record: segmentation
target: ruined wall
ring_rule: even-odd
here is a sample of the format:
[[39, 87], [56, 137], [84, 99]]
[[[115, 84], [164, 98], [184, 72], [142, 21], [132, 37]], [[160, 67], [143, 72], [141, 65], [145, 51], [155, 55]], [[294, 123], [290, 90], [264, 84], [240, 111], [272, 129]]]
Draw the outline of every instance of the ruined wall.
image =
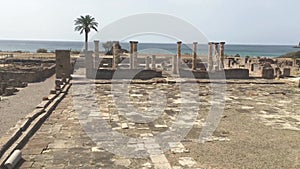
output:
[[[162, 77], [162, 73], [161, 71], [149, 70], [130, 69], [115, 70], [111, 69], [110, 69], [101, 69], [97, 71], [96, 79], [150, 79], [158, 77]], [[91, 76], [90, 78], [92, 78]]]
[[180, 77], [187, 78], [205, 79], [220, 79], [224, 77], [225, 74], [226, 79], [249, 79], [249, 70], [247, 69], [225, 69], [224, 72], [220, 71], [213, 72], [209, 73], [206, 71], [196, 71], [184, 70], [180, 70]]
[[1, 71], [0, 74], [0, 79], [2, 79], [8, 81], [9, 79], [13, 79], [17, 82], [25, 82], [29, 83], [42, 81], [49, 77], [51, 77], [55, 72], [55, 65], [53, 65], [50, 67], [44, 68], [40, 71], [17, 72], [9, 71]]

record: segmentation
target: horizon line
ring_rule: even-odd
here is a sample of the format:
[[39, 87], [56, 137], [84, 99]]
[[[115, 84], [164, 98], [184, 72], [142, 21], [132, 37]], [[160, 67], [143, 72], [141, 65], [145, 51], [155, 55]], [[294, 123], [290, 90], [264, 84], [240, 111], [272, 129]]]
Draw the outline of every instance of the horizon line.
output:
[[[53, 39], [0, 39], [0, 41], [28, 41], [45, 42], [77, 42], [84, 43], [84, 41], [76, 40], [71, 40]], [[238, 43], [234, 42], [232, 43], [228, 43], [227, 41], [226, 45], [243, 45], [256, 46], [254, 45], [263, 46], [297, 46], [297, 44], [288, 44], [270, 43], [242, 43], [244, 42]], [[140, 42], [140, 43], [157, 44], [172, 44], [172, 42]], [[218, 41], [209, 41], [212, 42], [220, 42]], [[188, 44], [193, 44], [191, 43], [185, 43]], [[126, 42], [120, 42], [122, 43], [126, 43]], [[90, 41], [88, 42], [92, 42], [94, 41]], [[204, 43], [200, 43], [198, 44], [202, 44]], [[176, 43], [175, 41], [174, 43]]]

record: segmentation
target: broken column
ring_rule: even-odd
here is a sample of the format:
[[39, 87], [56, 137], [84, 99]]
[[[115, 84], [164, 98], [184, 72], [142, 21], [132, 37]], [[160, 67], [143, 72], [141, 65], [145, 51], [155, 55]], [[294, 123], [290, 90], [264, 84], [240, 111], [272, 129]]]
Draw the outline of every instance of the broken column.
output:
[[93, 78], [93, 72], [94, 66], [93, 57], [92, 53], [93, 55], [93, 51], [86, 51], [84, 52], [85, 56], [85, 60], [86, 76], [88, 78]]
[[156, 55], [152, 55], [151, 63], [152, 61], [151, 65], [153, 65], [151, 67], [154, 71], [156, 68]]
[[134, 65], [133, 67], [133, 41], [128, 42], [130, 43], [130, 56], [129, 60], [130, 64], [130, 69], [133, 69]]
[[219, 66], [220, 70], [223, 70], [225, 68], [224, 63], [224, 58], [225, 46], [225, 42], [220, 42], [220, 68]]
[[172, 73], [174, 74], [178, 74], [178, 56], [177, 55], [173, 55], [172, 60]]
[[119, 61], [119, 44], [117, 43], [113, 43], [113, 60], [112, 67], [113, 69], [117, 69]]
[[94, 42], [94, 56], [95, 58], [94, 63], [95, 63], [94, 67], [97, 68], [98, 68], [99, 62], [100, 64], [99, 53], [99, 42], [100, 41], [96, 40]]
[[192, 66], [192, 70], [196, 70], [196, 66], [197, 56], [197, 44], [199, 43], [195, 42], [193, 44], [193, 55]]
[[212, 50], [212, 44], [214, 43], [210, 42], [208, 44], [208, 71], [212, 71], [213, 67], [213, 63]]
[[145, 66], [146, 64], [145, 69], [148, 70], [150, 69], [150, 57], [148, 55], [145, 59]]
[[214, 53], [216, 60], [216, 64], [214, 68], [216, 72], [217, 70], [218, 72], [220, 63], [219, 56], [219, 51], [218, 47], [219, 43], [213, 43], [214, 45]]
[[56, 78], [62, 79], [63, 78], [70, 78], [71, 74], [71, 67], [70, 50], [57, 50], [55, 51], [56, 59]]
[[136, 59], [138, 59], [137, 48], [138, 42], [137, 41], [133, 41], [133, 69], [137, 69], [138, 64], [138, 60]]
[[183, 42], [179, 41], [177, 43], [177, 54], [176, 65], [177, 63], [176, 70], [177, 68], [176, 72], [178, 73], [179, 70], [181, 66], [181, 58], [182, 60], [181, 56], [182, 58], [181, 53], [181, 47], [182, 43]]

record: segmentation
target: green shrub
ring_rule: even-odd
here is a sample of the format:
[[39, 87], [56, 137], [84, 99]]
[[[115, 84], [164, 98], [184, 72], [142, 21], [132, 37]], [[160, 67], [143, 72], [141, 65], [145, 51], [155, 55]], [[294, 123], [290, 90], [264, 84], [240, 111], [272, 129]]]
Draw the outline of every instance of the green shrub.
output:
[[19, 50], [15, 50], [17, 51], [13, 51], [13, 53], [23, 53], [23, 51]]
[[41, 48], [37, 50], [37, 53], [47, 53], [48, 52], [47, 49]]
[[298, 52], [294, 52], [288, 53], [279, 57], [283, 58], [300, 58], [300, 51], [296, 51]]
[[75, 51], [71, 51], [71, 54], [80, 54], [81, 52], [76, 50]]

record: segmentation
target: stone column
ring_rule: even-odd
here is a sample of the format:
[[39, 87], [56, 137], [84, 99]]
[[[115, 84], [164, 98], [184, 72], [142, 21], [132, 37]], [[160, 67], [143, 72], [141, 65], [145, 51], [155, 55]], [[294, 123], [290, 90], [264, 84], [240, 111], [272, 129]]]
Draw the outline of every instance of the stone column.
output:
[[178, 56], [176, 55], [175, 54], [172, 58], [172, 73], [174, 74], [178, 74]]
[[224, 59], [225, 46], [225, 42], [220, 42], [220, 61], [221, 59], [220, 67], [219, 67], [221, 70], [225, 68]]
[[154, 71], [156, 68], [156, 55], [152, 55], [152, 60], [151, 58], [152, 64], [151, 62], [152, 65], [151, 67]]
[[94, 48], [95, 56], [98, 57], [99, 57], [99, 42], [100, 41], [96, 40], [94, 42]]
[[113, 46], [113, 62], [112, 67], [113, 69], [117, 69], [119, 60], [119, 47], [118, 43], [114, 43]]
[[208, 44], [208, 71], [212, 71], [213, 67], [213, 66], [214, 62], [213, 64], [212, 50], [212, 44], [214, 43], [210, 42]]
[[133, 41], [130, 41], [130, 56], [129, 60], [130, 64], [130, 69], [133, 69]]
[[216, 59], [216, 63], [215, 70], [218, 71], [220, 66], [218, 65], [220, 65], [219, 52], [218, 47], [219, 43], [213, 43], [214, 45], [214, 54]]
[[145, 66], [146, 64], [145, 69], [148, 70], [150, 69], [150, 57], [148, 55], [145, 59]]
[[55, 51], [56, 57], [56, 78], [60, 78], [58, 79], [65, 78], [70, 78], [72, 70], [71, 71], [71, 67], [70, 50], [57, 50]]
[[94, 67], [97, 68], [98, 68], [99, 64], [100, 64], [99, 51], [99, 42], [100, 41], [96, 40], [94, 42], [94, 55], [95, 59], [94, 63], [95, 63]]
[[179, 70], [181, 66], [181, 60], [182, 60], [181, 56], [182, 58], [181, 53], [181, 47], [182, 43], [183, 42], [179, 41], [177, 43], [177, 55], [176, 64], [177, 64], [176, 68], [177, 66], [176, 70], [177, 68], [176, 72], [178, 73]]
[[137, 47], [138, 43], [139, 42], [135, 41], [133, 43], [133, 69], [137, 69], [138, 63], [137, 59], [138, 59], [137, 51]]
[[86, 76], [88, 78], [92, 78], [93, 74], [94, 65], [93, 62], [93, 55], [92, 57], [93, 51], [86, 51], [84, 52], [85, 56], [85, 60]]
[[197, 47], [198, 43], [196, 42], [194, 42], [193, 45], [193, 55], [192, 66], [192, 70], [196, 70], [196, 66], [197, 56]]

